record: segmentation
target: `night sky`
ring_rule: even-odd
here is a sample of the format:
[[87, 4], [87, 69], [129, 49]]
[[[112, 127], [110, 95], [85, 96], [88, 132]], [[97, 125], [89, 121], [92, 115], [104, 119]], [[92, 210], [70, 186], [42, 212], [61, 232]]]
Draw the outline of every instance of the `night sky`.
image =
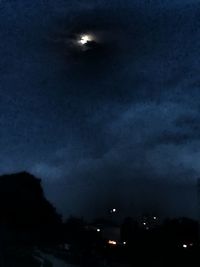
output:
[[[41, 178], [48, 198], [64, 216], [74, 215], [95, 216], [102, 215], [108, 209], [114, 206], [122, 210], [124, 214], [134, 215], [149, 211], [163, 215], [178, 216], [183, 215], [196, 216], [196, 179], [200, 174], [200, 60], [200, 1], [196, 0], [134, 0], [33, 0], [0, 0], [0, 174], [9, 173], [26, 170]], [[79, 42], [81, 34], [90, 34], [95, 39], [82, 47]]]

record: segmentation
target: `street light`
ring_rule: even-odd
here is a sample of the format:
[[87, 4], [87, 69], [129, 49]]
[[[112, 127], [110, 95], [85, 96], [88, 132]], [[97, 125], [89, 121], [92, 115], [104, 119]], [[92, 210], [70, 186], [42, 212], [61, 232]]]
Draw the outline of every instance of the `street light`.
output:
[[114, 207], [113, 210], [112, 208], [110, 212], [112, 213], [116, 213], [117, 211], [116, 207], [115, 209]]

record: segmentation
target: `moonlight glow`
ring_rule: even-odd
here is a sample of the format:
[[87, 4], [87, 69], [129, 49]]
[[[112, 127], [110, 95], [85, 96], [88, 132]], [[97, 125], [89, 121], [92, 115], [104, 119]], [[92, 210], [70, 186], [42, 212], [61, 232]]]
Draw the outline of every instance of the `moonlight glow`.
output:
[[79, 44], [81, 45], [85, 45], [94, 40], [93, 36], [92, 36], [88, 34], [83, 34], [85, 35], [81, 35], [79, 40], [78, 41]]

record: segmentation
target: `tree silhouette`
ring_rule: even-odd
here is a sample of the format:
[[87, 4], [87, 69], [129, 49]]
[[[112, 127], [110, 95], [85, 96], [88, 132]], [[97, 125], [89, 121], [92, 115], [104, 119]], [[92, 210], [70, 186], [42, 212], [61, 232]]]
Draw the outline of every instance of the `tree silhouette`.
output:
[[37, 229], [50, 227], [59, 224], [61, 221], [61, 217], [57, 213], [55, 209], [49, 202], [45, 197], [41, 184], [41, 180], [26, 172], [22, 172], [20, 173], [0, 176], [0, 223], [6, 225], [13, 227], [32, 228], [37, 228]]

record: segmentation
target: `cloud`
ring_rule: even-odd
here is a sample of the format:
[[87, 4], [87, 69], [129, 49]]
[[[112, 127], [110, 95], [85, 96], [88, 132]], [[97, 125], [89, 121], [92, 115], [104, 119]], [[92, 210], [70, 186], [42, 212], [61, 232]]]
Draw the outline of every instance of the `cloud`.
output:
[[[116, 204], [128, 211], [136, 211], [150, 209], [176, 214], [182, 213], [194, 214], [194, 205], [195, 177], [199, 175], [198, 159], [199, 135], [199, 45], [198, 4], [185, 5], [187, 1], [161, 1], [148, 2], [144, 1], [128, 1], [124, 4], [120, 1], [54, 1], [42, 2], [37, 0], [31, 3], [24, 1], [11, 3], [4, 1], [0, 2], [2, 13], [0, 21], [3, 26], [1, 33], [1, 60], [0, 64], [1, 78], [1, 114], [0, 121], [2, 128], [0, 141], [3, 163], [2, 172], [22, 169], [26, 169], [42, 178], [48, 196], [66, 216], [71, 213], [94, 215], [105, 211], [106, 207]], [[72, 35], [91, 29], [102, 38], [102, 53], [95, 49], [89, 56], [71, 48]]]
[[[200, 141], [194, 139], [193, 143], [183, 142], [179, 142], [177, 136], [173, 134], [175, 129], [177, 129], [176, 121], [185, 114], [185, 110], [181, 105], [169, 103], [159, 105], [151, 102], [145, 105], [130, 106], [126, 111], [118, 114], [115, 119], [104, 124], [106, 135], [109, 135], [108, 140], [114, 140], [112, 144], [108, 144], [102, 153], [97, 157], [89, 150], [84, 150], [84, 143], [77, 145], [79, 151], [83, 150], [82, 157], [72, 146], [70, 149], [66, 147], [62, 152], [56, 152], [52, 157], [53, 160], [47, 161], [43, 168], [38, 169], [37, 165], [33, 168], [32, 172], [37, 171], [37, 175], [46, 178], [45, 186], [48, 190], [50, 198], [54, 201], [64, 214], [74, 213], [92, 216], [103, 214], [108, 207], [114, 205], [118, 206], [124, 210], [123, 214], [128, 214], [131, 210], [138, 214], [142, 211], [151, 210], [153, 213], [158, 211], [163, 214], [168, 213], [172, 215], [177, 214], [190, 214], [192, 217], [196, 211], [196, 178], [199, 174], [198, 161], [198, 153], [195, 148]], [[167, 129], [170, 134], [170, 139], [165, 136], [161, 142], [161, 138]], [[53, 175], [50, 186], [49, 179], [49, 169]], [[90, 147], [94, 146], [93, 142], [86, 144]], [[56, 187], [59, 192], [59, 197], [55, 190]], [[183, 200], [178, 202], [177, 196]], [[68, 204], [73, 202], [72, 207]], [[172, 205], [173, 201], [178, 204]], [[179, 194], [176, 190], [180, 190]]]

